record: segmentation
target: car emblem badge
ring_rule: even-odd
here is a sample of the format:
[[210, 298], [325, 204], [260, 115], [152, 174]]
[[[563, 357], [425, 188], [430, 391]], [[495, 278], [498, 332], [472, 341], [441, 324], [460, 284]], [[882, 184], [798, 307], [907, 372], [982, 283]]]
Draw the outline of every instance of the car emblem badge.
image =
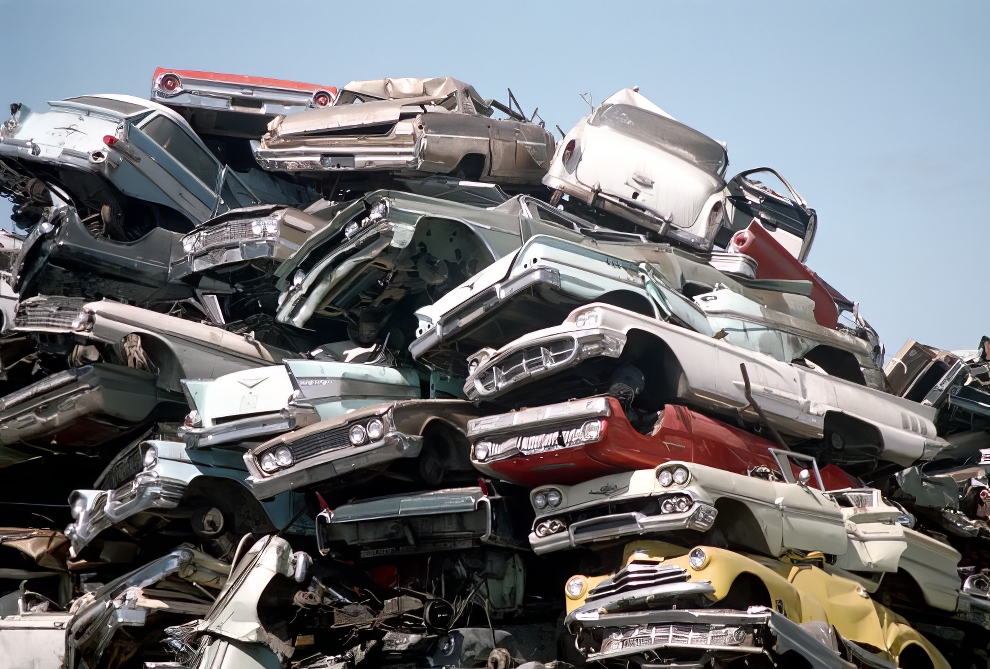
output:
[[593, 490], [589, 491], [589, 494], [610, 496], [628, 490], [628, 485], [621, 488], [612, 484], [605, 484], [598, 489], [600, 490]]
[[262, 378], [250, 379], [239, 379], [238, 382], [250, 389], [255, 387], [263, 381], [265, 380], [263, 376]]

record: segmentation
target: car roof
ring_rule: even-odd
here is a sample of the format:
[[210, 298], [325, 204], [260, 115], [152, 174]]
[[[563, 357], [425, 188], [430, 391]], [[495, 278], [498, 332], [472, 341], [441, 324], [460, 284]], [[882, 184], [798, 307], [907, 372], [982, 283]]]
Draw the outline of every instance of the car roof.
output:
[[[88, 94], [76, 96], [64, 100], [50, 101], [48, 105], [65, 103], [72, 104], [86, 104], [74, 102], [80, 98], [99, 98], [123, 102], [142, 107], [149, 111], [155, 111], [159, 112], [185, 127], [195, 136], [195, 133], [183, 117], [171, 109], [159, 103], [135, 96], [118, 94]], [[130, 117], [142, 112], [136, 112], [132, 114], [125, 114], [109, 109], [107, 111], [124, 118]]]

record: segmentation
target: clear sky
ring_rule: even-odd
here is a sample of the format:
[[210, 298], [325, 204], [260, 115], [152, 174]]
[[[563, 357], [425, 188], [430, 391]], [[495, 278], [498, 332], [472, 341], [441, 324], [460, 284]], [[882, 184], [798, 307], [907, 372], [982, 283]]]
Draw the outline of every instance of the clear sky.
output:
[[[148, 96], [155, 66], [231, 72], [337, 85], [356, 79], [450, 75], [473, 84], [483, 96], [504, 99], [509, 86], [526, 109], [537, 107], [548, 125], [569, 129], [589, 108], [578, 94], [591, 93], [596, 103], [622, 87], [640, 85], [642, 93], [679, 120], [729, 145], [729, 174], [759, 166], [775, 167], [819, 213], [819, 232], [808, 264], [849, 298], [860, 301], [862, 313], [881, 334], [890, 357], [908, 336], [945, 349], [975, 348], [982, 334], [990, 334], [990, 266], [988, 256], [990, 190], [985, 172], [990, 149], [990, 2], [841, 2], [620, 2], [395, 2], [191, 1], [147, 2], [0, 0], [0, 34], [5, 58], [0, 74], [0, 110], [15, 101], [43, 110], [47, 100], [103, 91]], [[0, 220], [9, 217], [9, 204], [0, 201]]]

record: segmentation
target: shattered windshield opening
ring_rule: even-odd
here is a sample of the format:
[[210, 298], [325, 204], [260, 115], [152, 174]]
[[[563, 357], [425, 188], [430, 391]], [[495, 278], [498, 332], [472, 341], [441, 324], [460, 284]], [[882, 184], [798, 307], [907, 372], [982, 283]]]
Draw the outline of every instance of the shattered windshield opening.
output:
[[589, 123], [594, 126], [606, 127], [664, 150], [709, 172], [721, 176], [727, 165], [727, 157], [725, 149], [719, 143], [689, 127], [678, 122], [630, 105], [614, 104], [602, 108]]

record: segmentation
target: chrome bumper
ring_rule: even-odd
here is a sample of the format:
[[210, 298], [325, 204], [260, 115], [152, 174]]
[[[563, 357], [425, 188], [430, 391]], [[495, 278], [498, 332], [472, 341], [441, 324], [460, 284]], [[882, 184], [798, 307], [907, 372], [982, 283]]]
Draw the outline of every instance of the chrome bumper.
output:
[[207, 428], [199, 428], [181, 427], [178, 431], [179, 436], [183, 439], [189, 448], [206, 448], [225, 443], [255, 439], [261, 437], [268, 437], [295, 429], [297, 420], [291, 416], [284, 416], [279, 413], [274, 413], [261, 416], [255, 416], [220, 424]]
[[161, 477], [156, 472], [141, 472], [131, 481], [114, 490], [106, 490], [81, 517], [66, 528], [65, 533], [70, 540], [73, 549], [77, 554], [102, 531], [138, 513], [154, 509], [166, 510], [176, 508], [182, 500], [187, 486], [184, 481]]
[[254, 149], [254, 156], [261, 167], [266, 170], [333, 172], [392, 170], [415, 166], [417, 162], [417, 146], [411, 142], [393, 146], [372, 146], [348, 145], [321, 147], [277, 148], [262, 148], [259, 143]]
[[[636, 512], [608, 515], [576, 522], [567, 527], [565, 531], [540, 537], [534, 531], [529, 534], [530, 545], [536, 554], [541, 554], [573, 548], [590, 543], [615, 539], [632, 535], [687, 530], [694, 530], [704, 532], [711, 528], [718, 511], [711, 505], [696, 501], [689, 510], [682, 513], [661, 514], [650, 516]], [[536, 524], [548, 518], [537, 517]]]
[[279, 253], [280, 244], [275, 239], [256, 239], [234, 242], [229, 245], [215, 247], [192, 255], [188, 255], [171, 265], [169, 272], [169, 281], [177, 280], [194, 273], [206, 271], [220, 266], [258, 259], [275, 259], [280, 256], [284, 257], [292, 253], [291, 249], [286, 249], [284, 253]]

